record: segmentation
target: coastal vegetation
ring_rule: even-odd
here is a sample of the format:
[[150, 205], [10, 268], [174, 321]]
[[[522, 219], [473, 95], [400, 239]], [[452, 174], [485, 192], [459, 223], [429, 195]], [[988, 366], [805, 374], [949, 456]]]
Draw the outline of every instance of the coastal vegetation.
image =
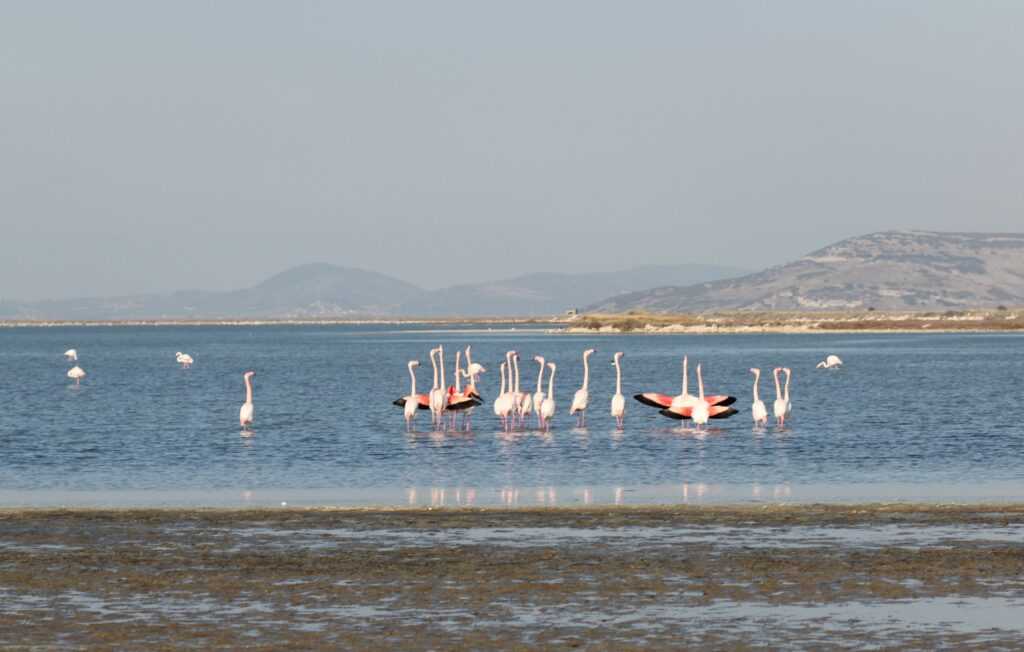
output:
[[932, 311], [928, 312], [861, 310], [824, 312], [731, 310], [688, 313], [659, 313], [634, 310], [623, 313], [600, 313], [579, 315], [566, 326], [565, 332], [586, 333], [697, 333], [762, 332], [766, 333], [809, 332], [925, 332], [1024, 331], [1024, 309], [1011, 309], [1000, 307], [995, 309]]

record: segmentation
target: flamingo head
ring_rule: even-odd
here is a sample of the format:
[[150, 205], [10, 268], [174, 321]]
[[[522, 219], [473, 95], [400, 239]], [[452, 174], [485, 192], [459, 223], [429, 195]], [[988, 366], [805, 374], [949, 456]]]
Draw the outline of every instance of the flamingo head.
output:
[[250, 371], [245, 372], [243, 376], [247, 379], [251, 378], [255, 376], [255, 372], [250, 370]]
[[749, 369], [750, 373], [751, 373], [755, 375], [760, 375], [760, 369], [758, 368], [751, 368]]
[[541, 366], [545, 365], [545, 358], [541, 356], [538, 355], [533, 358], [535, 362], [538, 362]]
[[413, 360], [408, 363], [409, 368], [414, 368], [419, 366], [420, 365], [419, 361], [415, 360]]
[[552, 362], [550, 362], [546, 365], [553, 371], [555, 371], [556, 367], [556, 364]]
[[587, 357], [591, 355], [596, 352], [596, 349], [588, 349], [583, 352], [584, 357]]

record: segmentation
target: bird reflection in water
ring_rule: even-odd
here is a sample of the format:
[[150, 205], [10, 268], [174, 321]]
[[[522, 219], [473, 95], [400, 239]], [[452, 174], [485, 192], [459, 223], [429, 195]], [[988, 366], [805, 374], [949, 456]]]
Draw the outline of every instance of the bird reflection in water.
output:
[[520, 492], [518, 488], [503, 488], [500, 492], [500, 498], [503, 505], [508, 506], [514, 506], [518, 505]]
[[701, 499], [708, 493], [709, 489], [708, 485], [704, 483], [684, 483], [682, 488], [683, 502], [687, 502], [692, 498]]
[[535, 491], [536, 504], [553, 506], [557, 504], [557, 497], [554, 487], [549, 487], [545, 488], [541, 487]]
[[787, 484], [779, 484], [774, 487], [773, 492], [773, 498], [779, 499], [780, 498], [787, 498], [791, 497], [791, 487]]

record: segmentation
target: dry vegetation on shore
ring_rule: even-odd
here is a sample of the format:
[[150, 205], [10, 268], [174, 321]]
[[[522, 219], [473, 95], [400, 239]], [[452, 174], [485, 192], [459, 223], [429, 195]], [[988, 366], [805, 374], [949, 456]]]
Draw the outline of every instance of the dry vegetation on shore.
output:
[[985, 310], [951, 310], [942, 312], [880, 311], [871, 310], [831, 312], [765, 311], [740, 310], [707, 312], [688, 314], [664, 314], [633, 311], [623, 314], [591, 314], [578, 316], [564, 330], [570, 333], [619, 333], [626, 332], [649, 333], [743, 333], [866, 332], [994, 332], [999, 331], [1024, 332], [1024, 310], [1000, 308]]

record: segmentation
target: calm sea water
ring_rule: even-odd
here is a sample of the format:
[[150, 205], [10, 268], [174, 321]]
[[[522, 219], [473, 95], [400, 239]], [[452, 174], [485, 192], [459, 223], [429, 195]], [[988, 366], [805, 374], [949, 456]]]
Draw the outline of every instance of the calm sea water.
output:
[[[565, 336], [525, 330], [418, 330], [412, 327], [348, 326], [267, 326], [259, 327], [124, 327], [0, 329], [0, 505], [76, 505], [407, 504], [538, 504], [814, 500], [1024, 500], [1024, 436], [1020, 403], [1024, 377], [1024, 337], [1017, 335], [902, 335]], [[430, 389], [429, 348], [439, 343], [450, 353], [472, 343], [474, 359], [489, 368], [479, 385], [488, 403], [477, 411], [472, 434], [431, 432], [429, 413], [421, 412], [411, 435], [392, 400], [408, 392], [407, 360], [420, 359], [419, 391]], [[708, 391], [737, 395], [739, 414], [698, 434], [629, 399], [625, 431], [617, 432], [607, 407], [614, 388], [613, 352], [624, 351], [624, 394], [653, 390], [678, 394], [681, 355], [703, 364]], [[531, 430], [505, 435], [489, 406], [498, 389], [498, 362], [512, 348], [522, 352], [523, 387], [532, 392], [536, 382], [535, 353], [559, 363], [555, 382], [558, 413], [549, 436]], [[749, 414], [753, 365], [763, 369], [761, 392], [770, 407], [774, 392], [769, 369], [783, 365], [793, 368], [793, 416], [785, 429], [753, 429]], [[592, 346], [591, 408], [586, 429], [577, 429], [567, 407], [582, 378], [581, 351]], [[241, 374], [255, 369], [256, 421], [250, 436], [240, 432], [236, 415], [245, 395]], [[72, 385], [61, 353], [75, 346], [88, 376], [79, 388]], [[847, 362], [841, 370], [815, 370], [815, 364], [832, 352]], [[197, 359], [192, 369], [180, 370], [173, 357], [181, 349]]]

